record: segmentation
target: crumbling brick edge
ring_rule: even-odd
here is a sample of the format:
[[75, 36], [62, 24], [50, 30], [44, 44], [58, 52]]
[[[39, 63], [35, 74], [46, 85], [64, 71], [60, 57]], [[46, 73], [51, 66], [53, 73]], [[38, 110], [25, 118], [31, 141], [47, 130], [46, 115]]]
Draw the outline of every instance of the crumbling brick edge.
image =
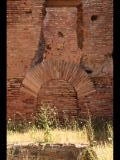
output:
[[7, 160], [11, 160], [16, 159], [16, 160], [21, 159], [26, 159], [33, 160], [31, 159], [42, 160], [76, 160], [81, 159], [82, 152], [90, 145], [86, 144], [40, 144], [31, 143], [27, 144], [11, 144], [7, 145]]

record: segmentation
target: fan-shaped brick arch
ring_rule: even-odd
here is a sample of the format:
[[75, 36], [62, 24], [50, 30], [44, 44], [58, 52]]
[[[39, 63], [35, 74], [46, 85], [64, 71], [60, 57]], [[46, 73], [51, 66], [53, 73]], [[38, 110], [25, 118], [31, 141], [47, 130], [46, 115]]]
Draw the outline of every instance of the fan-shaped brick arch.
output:
[[79, 65], [73, 63], [69, 63], [62, 60], [49, 60], [51, 61], [46, 60], [32, 68], [26, 75], [23, 81], [23, 85], [22, 89], [23, 89], [29, 92], [36, 97], [38, 97], [37, 96], [42, 85], [51, 80], [63, 80], [69, 82], [75, 89], [77, 93], [78, 98], [80, 98], [91, 93], [95, 91], [93, 84], [87, 74], [83, 69], [81, 69]]

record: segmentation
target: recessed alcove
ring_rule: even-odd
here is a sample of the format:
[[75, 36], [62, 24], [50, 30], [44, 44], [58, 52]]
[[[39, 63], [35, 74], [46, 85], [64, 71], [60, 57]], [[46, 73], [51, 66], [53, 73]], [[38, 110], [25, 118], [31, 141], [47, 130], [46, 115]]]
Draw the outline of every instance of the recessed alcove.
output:
[[47, 82], [42, 85], [38, 95], [38, 107], [41, 106], [42, 103], [46, 103], [56, 107], [57, 108], [59, 113], [63, 112], [64, 111], [69, 114], [74, 116], [75, 115], [77, 114], [77, 107], [78, 107], [77, 105], [78, 101], [77, 94], [74, 88], [71, 84], [64, 80], [51, 80]]
[[[78, 49], [74, 49], [77, 47], [81, 49], [83, 48], [83, 42], [84, 38], [83, 29], [83, 9], [82, 2], [79, 0], [71, 0], [67, 1], [63, 0], [47, 0], [46, 3], [46, 15], [44, 19], [44, 30], [47, 37], [46, 39], [50, 39], [47, 41], [53, 41], [51, 42], [53, 46], [52, 47], [56, 46], [57, 48], [58, 53], [60, 49], [60, 45], [63, 49], [63, 45], [67, 47], [68, 51], [69, 49], [74, 50], [74, 51]], [[65, 40], [59, 40], [59, 38], [63, 38]], [[57, 41], [60, 41], [58, 42], [59, 47], [57, 47]], [[57, 34], [58, 37], [57, 38], [55, 34]], [[51, 38], [48, 37], [50, 36]], [[53, 40], [52, 38], [53, 35]], [[70, 38], [67, 38], [68, 37]], [[72, 49], [71, 48], [72, 46]], [[76, 52], [77, 54], [77, 51]]]
[[81, 55], [82, 57], [81, 51], [83, 48], [84, 35], [83, 24], [83, 6], [81, 0], [71, 0], [67, 1], [63, 0], [47, 0], [45, 4], [43, 6], [43, 10], [42, 25], [38, 47], [35, 57], [34, 56], [31, 67], [32, 66], [36, 65], [37, 63], [41, 63], [43, 59], [49, 59], [54, 58], [59, 59], [59, 58], [64, 60], [73, 62], [78, 63], [80, 62]]

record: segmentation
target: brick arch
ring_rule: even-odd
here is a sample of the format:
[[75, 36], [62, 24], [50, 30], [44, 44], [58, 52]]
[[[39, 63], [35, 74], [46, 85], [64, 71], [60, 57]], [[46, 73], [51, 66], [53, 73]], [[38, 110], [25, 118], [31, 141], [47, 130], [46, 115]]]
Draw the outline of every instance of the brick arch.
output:
[[43, 62], [33, 67], [26, 75], [23, 81], [22, 85], [22, 89], [30, 93], [34, 96], [37, 97], [40, 89], [42, 85], [51, 80], [63, 80], [68, 82], [74, 87], [78, 97], [79, 98], [83, 97], [95, 91], [93, 84], [85, 71], [78, 65], [73, 63], [69, 63], [62, 60], [53, 60], [47, 61], [49, 60], [44, 60]]

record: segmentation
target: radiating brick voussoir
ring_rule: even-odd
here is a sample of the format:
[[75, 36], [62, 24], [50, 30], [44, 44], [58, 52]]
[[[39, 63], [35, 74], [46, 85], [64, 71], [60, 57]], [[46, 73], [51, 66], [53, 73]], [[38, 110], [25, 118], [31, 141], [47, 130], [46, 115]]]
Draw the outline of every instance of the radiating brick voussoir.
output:
[[79, 98], [80, 97], [90, 94], [89, 93], [96, 91], [95, 90], [92, 82], [85, 71], [82, 69], [81, 69], [79, 65], [72, 63], [68, 63], [62, 60], [63, 61], [56, 60], [52, 60], [50, 61], [44, 61], [33, 68], [27, 73], [23, 81], [23, 88], [25, 88], [25, 90], [30, 90], [28, 91], [33, 92], [33, 95], [37, 96], [38, 93], [42, 85], [48, 81], [53, 80], [64, 80], [70, 83], [75, 89]]

